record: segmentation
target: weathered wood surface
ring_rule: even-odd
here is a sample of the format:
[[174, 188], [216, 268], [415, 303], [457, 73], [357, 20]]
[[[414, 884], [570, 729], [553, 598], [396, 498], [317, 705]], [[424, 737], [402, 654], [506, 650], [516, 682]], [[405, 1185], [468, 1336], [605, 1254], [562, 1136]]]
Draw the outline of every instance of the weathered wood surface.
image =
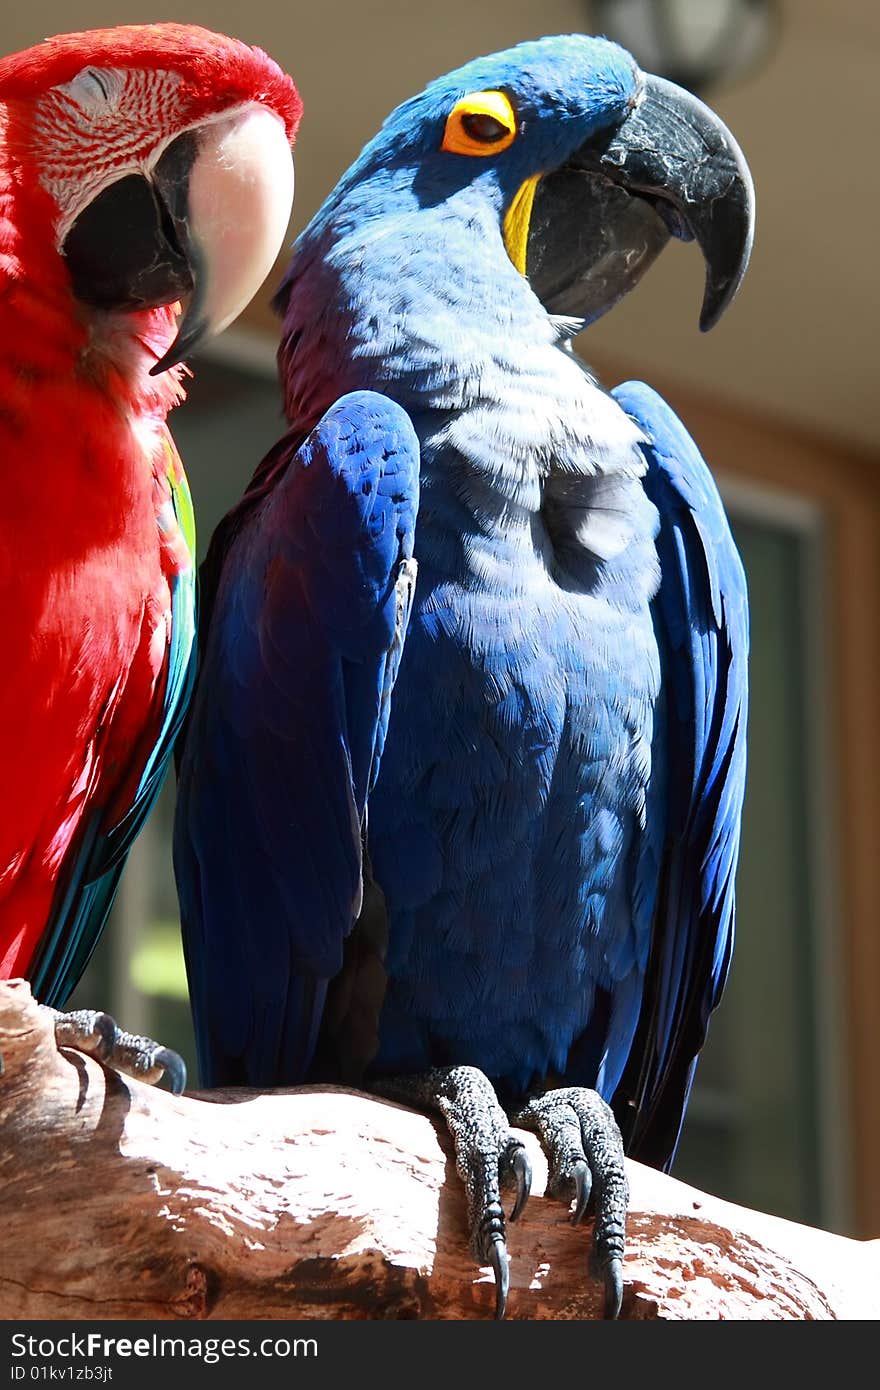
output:
[[[0, 1212], [3, 1234], [0, 1268], [0, 1318], [489, 1318], [495, 1303], [491, 1274], [474, 1268], [466, 1249], [463, 1194], [445, 1136], [423, 1115], [348, 1091], [220, 1092], [178, 1098], [107, 1071], [82, 1055], [56, 1049], [50, 1016], [34, 1004], [26, 984], [0, 983], [0, 1047], [6, 1067], [0, 1082]], [[880, 1317], [880, 1241], [856, 1242], [733, 1206], [632, 1163], [623, 1317], [674, 1319], [823, 1319]], [[590, 1227], [572, 1229], [561, 1206], [542, 1197], [547, 1168], [533, 1135], [524, 1135], [534, 1167], [533, 1194], [520, 1223], [510, 1228], [510, 1318], [584, 1318], [601, 1316], [602, 1291], [589, 1269]]]

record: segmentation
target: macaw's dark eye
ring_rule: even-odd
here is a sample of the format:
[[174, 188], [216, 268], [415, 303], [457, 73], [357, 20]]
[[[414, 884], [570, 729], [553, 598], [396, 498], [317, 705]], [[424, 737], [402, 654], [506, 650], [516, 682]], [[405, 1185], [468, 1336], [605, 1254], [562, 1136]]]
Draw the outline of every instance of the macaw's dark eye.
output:
[[510, 133], [508, 127], [491, 115], [484, 113], [463, 114], [461, 122], [464, 129], [471, 138], [480, 142], [494, 144], [506, 138]]
[[510, 98], [502, 91], [486, 91], [468, 94], [457, 102], [448, 115], [441, 148], [446, 152], [482, 157], [492, 156], [508, 148], [516, 138], [517, 121]]

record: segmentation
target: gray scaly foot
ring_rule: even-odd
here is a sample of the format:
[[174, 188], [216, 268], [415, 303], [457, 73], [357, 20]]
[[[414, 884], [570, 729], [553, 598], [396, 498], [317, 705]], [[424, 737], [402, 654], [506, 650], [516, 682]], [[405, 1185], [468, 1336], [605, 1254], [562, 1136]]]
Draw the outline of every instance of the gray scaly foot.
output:
[[122, 1031], [109, 1014], [100, 1011], [80, 1010], [65, 1013], [50, 1008], [54, 1021], [56, 1045], [82, 1052], [111, 1067], [148, 1084], [156, 1084], [163, 1076], [167, 1076], [171, 1091], [177, 1096], [186, 1086], [186, 1065], [178, 1053], [148, 1038]]
[[509, 1288], [509, 1261], [505, 1237], [505, 1217], [501, 1202], [501, 1188], [516, 1184], [516, 1197], [509, 1219], [514, 1222], [523, 1210], [531, 1187], [531, 1168], [524, 1145], [511, 1133], [508, 1119], [498, 1101], [491, 1083], [481, 1071], [469, 1066], [436, 1069], [417, 1075], [381, 1079], [370, 1086], [374, 1092], [401, 1103], [440, 1110], [454, 1141], [457, 1170], [466, 1187], [471, 1250], [478, 1263], [492, 1266], [496, 1288], [495, 1318], [504, 1318]]
[[569, 1087], [550, 1091], [531, 1100], [514, 1118], [514, 1122], [537, 1133], [549, 1161], [548, 1195], [568, 1201], [574, 1200], [573, 1223], [578, 1224], [586, 1213], [592, 1194], [596, 1211], [595, 1246], [605, 1285], [605, 1317], [615, 1319], [620, 1313], [623, 1289], [622, 1266], [628, 1193], [622, 1139], [611, 1109], [595, 1091], [579, 1087]]

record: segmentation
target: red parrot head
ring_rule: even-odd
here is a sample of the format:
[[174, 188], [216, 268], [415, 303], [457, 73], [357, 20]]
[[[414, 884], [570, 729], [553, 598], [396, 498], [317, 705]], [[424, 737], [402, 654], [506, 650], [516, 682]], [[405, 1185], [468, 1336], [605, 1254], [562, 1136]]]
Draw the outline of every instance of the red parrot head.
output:
[[5, 131], [0, 127], [17, 209], [23, 205], [30, 236], [38, 222], [44, 230], [48, 206], [52, 249], [65, 261], [73, 295], [83, 305], [96, 310], [142, 310], [182, 301], [186, 307], [173, 344], [152, 370], [156, 374], [180, 361], [205, 334], [221, 330], [242, 310], [263, 281], [280, 250], [290, 214], [294, 183], [291, 149], [302, 107], [294, 83], [263, 51], [196, 26], [167, 24], [122, 27], [58, 36], [0, 61], [0, 113], [5, 114]]

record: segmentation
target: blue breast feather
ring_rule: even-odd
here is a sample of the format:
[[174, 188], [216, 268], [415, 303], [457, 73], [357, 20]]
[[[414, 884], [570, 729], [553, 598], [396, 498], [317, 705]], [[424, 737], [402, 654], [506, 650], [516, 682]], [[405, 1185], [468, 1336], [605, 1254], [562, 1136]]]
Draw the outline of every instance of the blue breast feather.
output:
[[[388, 985], [374, 1070], [395, 1071], [463, 1061], [479, 1066], [513, 1096], [554, 1079], [597, 1087], [615, 1105], [632, 1151], [661, 1166], [671, 1162], [699, 1049], [726, 976], [733, 940], [735, 870], [745, 772], [747, 620], [745, 579], [715, 485], [695, 446], [666, 404], [649, 388], [631, 383], [614, 394], [646, 435], [644, 493], [655, 508], [660, 584], [649, 610], [652, 642], [638, 622], [638, 576], [648, 567], [644, 537], [594, 574], [588, 595], [570, 593], [559, 574], [543, 595], [504, 594], [504, 586], [457, 586], [433, 574], [424, 530], [417, 536], [420, 582], [397, 687], [386, 754], [370, 808], [370, 853], [389, 913]], [[650, 679], [654, 660], [659, 662], [659, 689]]]

